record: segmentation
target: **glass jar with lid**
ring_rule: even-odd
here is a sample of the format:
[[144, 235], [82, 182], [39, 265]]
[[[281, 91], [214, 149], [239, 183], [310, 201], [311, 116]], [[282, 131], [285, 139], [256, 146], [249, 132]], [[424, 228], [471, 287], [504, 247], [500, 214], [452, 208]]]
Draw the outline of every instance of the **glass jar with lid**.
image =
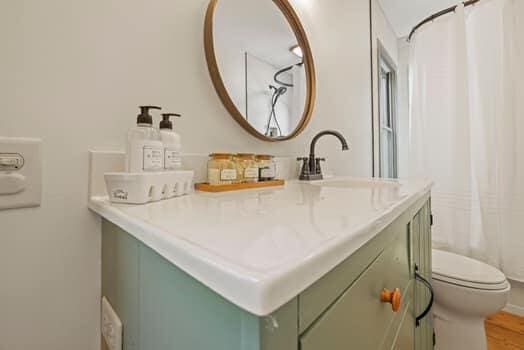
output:
[[259, 181], [270, 181], [275, 179], [276, 175], [276, 164], [273, 156], [269, 155], [257, 155], [256, 158], [258, 164], [259, 172]]
[[210, 185], [224, 185], [236, 183], [238, 179], [237, 171], [235, 163], [233, 160], [233, 155], [230, 153], [214, 153], [209, 156], [208, 165], [208, 181]]
[[249, 183], [258, 182], [258, 178], [259, 174], [258, 165], [254, 154], [244, 153], [240, 153], [235, 156], [235, 160], [237, 169], [237, 175], [240, 182]]

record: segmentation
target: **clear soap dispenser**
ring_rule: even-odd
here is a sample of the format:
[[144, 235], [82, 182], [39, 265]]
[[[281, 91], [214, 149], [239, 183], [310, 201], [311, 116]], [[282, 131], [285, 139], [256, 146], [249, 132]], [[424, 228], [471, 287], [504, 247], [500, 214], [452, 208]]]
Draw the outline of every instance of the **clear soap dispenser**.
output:
[[181, 149], [182, 148], [181, 139], [180, 135], [173, 130], [173, 124], [170, 120], [170, 117], [181, 117], [180, 114], [166, 113], [162, 115], [162, 120], [159, 127], [161, 140], [163, 144], [164, 150], [164, 168], [167, 170], [176, 170], [182, 168]]
[[138, 116], [137, 121], [137, 125], [129, 130], [127, 137], [126, 162], [127, 171], [131, 173], [162, 171], [164, 167], [163, 145], [160, 139], [158, 131], [153, 126], [153, 119], [149, 112], [152, 110], [161, 110], [161, 107], [151, 106], [140, 106], [141, 112]]

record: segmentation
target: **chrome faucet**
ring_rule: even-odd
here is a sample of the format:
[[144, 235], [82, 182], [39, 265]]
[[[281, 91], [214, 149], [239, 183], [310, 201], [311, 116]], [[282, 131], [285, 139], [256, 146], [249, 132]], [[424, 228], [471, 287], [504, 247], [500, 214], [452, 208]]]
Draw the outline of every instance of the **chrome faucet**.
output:
[[331, 130], [327, 130], [321, 132], [314, 137], [311, 143], [309, 157], [303, 157], [296, 159], [303, 162], [302, 168], [300, 176], [300, 180], [310, 181], [317, 180], [322, 180], [323, 176], [321, 166], [321, 162], [326, 160], [324, 158], [317, 158], [315, 155], [315, 151], [316, 145], [320, 138], [324, 136], [329, 135], [337, 137], [340, 141], [342, 145], [342, 150], [346, 151], [350, 149], [346, 140], [342, 134], [336, 131]]

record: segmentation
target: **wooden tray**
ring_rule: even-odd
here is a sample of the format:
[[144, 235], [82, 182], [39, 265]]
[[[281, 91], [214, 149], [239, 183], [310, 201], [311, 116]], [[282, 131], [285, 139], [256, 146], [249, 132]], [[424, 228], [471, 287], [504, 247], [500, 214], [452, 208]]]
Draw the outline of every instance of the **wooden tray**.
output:
[[243, 183], [223, 185], [213, 185], [213, 186], [208, 183], [201, 183], [195, 184], [195, 189], [199, 191], [208, 192], [212, 192], [216, 193], [233, 191], [251, 189], [255, 189], [272, 187], [283, 186], [286, 182], [283, 180], [273, 180], [269, 181], [265, 181], [250, 183]]

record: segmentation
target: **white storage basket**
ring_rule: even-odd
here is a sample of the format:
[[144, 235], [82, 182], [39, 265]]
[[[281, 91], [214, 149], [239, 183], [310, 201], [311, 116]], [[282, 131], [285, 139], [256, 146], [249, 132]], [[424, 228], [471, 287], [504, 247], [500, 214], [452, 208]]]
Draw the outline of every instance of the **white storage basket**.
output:
[[149, 173], [106, 173], [104, 176], [110, 201], [117, 203], [142, 204], [189, 194], [193, 192], [193, 185], [194, 171], [165, 171], [167, 172]]

